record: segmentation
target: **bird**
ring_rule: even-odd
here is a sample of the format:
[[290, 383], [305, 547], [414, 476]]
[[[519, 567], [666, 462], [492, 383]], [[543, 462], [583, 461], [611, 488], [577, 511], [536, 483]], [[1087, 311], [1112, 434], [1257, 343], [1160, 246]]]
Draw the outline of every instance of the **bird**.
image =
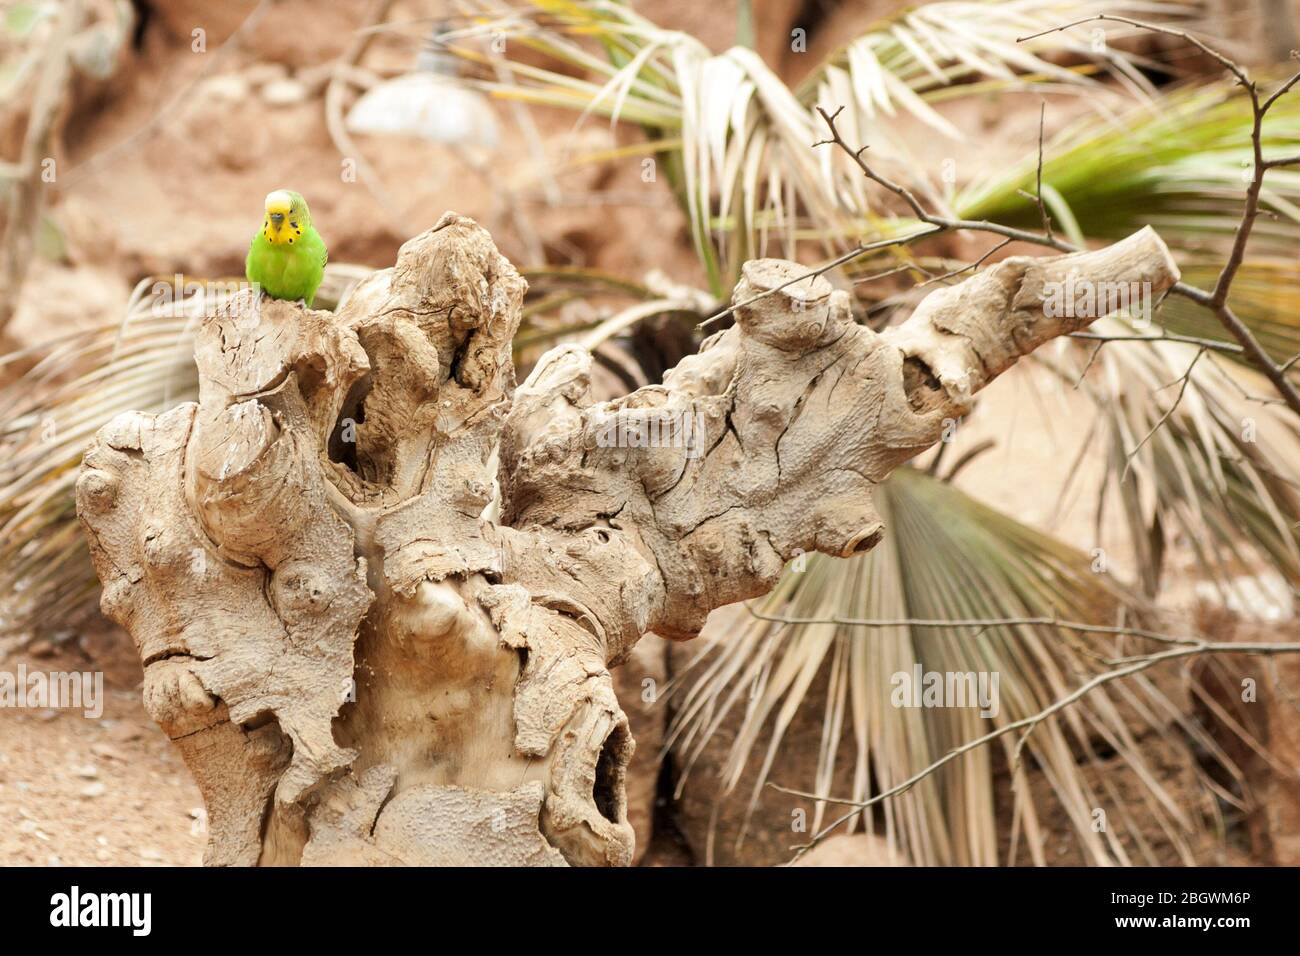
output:
[[265, 294], [277, 299], [301, 301], [304, 306], [311, 308], [328, 259], [328, 250], [323, 240], [313, 225], [310, 210], [302, 195], [289, 189], [277, 189], [266, 195], [264, 219], [261, 227], [253, 237], [246, 260], [246, 278]]

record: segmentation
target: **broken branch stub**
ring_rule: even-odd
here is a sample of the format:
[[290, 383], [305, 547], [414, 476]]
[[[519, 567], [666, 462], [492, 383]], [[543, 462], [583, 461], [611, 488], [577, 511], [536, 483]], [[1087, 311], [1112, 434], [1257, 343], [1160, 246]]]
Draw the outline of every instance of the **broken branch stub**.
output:
[[871, 504], [874, 487], [896, 467], [940, 439], [945, 421], [964, 415], [972, 394], [1030, 350], [1093, 319], [1044, 306], [1060, 283], [1136, 283], [1157, 297], [1178, 278], [1164, 245], [1149, 228], [1108, 249], [1047, 259], [1013, 258], [929, 295], [905, 324], [880, 334], [852, 323], [846, 296], [789, 261], [750, 261], [735, 292], [736, 322], [655, 385], [603, 404], [589, 400], [590, 354], [569, 345], [549, 351], [517, 390], [510, 353], [526, 285], [477, 224], [452, 214], [402, 247], [396, 266], [367, 278], [335, 315], [242, 294], [204, 324], [196, 340], [200, 399], [160, 415], [122, 414], [100, 432], [86, 456], [76, 498], [103, 588], [102, 609], [131, 633], [144, 663], [146, 708], [180, 748], [208, 803], [210, 864], [628, 864], [633, 849], [622, 780], [633, 745], [608, 672], [649, 629], [680, 640], [695, 635], [711, 609], [769, 591], [790, 558], [810, 550], [845, 556], [872, 548], [884, 530]]

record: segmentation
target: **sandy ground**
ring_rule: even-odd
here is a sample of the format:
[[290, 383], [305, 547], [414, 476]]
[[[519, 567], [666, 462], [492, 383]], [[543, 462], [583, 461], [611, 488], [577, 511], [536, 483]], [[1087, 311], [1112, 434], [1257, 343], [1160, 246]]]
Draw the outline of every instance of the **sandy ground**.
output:
[[15, 655], [4, 663], [5, 670], [16, 671], [21, 662], [30, 672], [83, 671], [99, 668], [104, 672], [103, 714], [95, 720], [73, 709], [16, 710], [0, 708], [0, 865], [200, 865], [204, 844], [202, 799], [177, 752], [143, 709], [140, 696], [140, 666], [127, 640], [105, 631], [90, 646], [96, 662], [76, 651]]

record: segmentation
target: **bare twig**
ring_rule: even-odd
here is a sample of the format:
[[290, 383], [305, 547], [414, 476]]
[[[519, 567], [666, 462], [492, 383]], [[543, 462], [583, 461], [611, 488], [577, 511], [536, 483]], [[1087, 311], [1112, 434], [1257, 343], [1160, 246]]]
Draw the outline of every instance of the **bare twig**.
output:
[[938, 276], [934, 276], [918, 284], [915, 288], [920, 288], [930, 284], [946, 280], [976, 269], [993, 255], [1008, 245], [1012, 240], [1008, 238], [992, 247], [977, 259], [967, 265]]
[[1150, 438], [1169, 420], [1181, 402], [1184, 396], [1193, 371], [1200, 358], [1206, 354], [1207, 349], [1203, 346], [1195, 354], [1182, 376], [1165, 387], [1169, 387], [1175, 384], [1181, 383], [1178, 393], [1174, 401], [1147, 433], [1126, 456], [1125, 466], [1120, 477], [1121, 483], [1126, 479], [1133, 459]]
[[[355, 33], [348, 47], [333, 65], [325, 92], [325, 114], [327, 130], [336, 148], [343, 157], [355, 163], [359, 178], [374, 197], [393, 218], [400, 217], [399, 207], [388, 192], [376, 170], [372, 167], [348, 132], [343, 113], [343, 105], [349, 84], [349, 69], [357, 65], [376, 35], [366, 28]], [[394, 0], [375, 0], [367, 21], [367, 27], [383, 22]]]
[[43, 67], [32, 100], [20, 158], [14, 168], [6, 209], [6, 224], [0, 249], [0, 332], [5, 328], [15, 313], [20, 289], [33, 255], [44, 199], [43, 161], [51, 155], [57, 117], [62, 106], [70, 75], [68, 46], [82, 22], [83, 10], [79, 0], [64, 5], [57, 27], [48, 42]]
[[914, 194], [906, 187], [878, 173], [863, 159], [862, 154], [867, 147], [853, 148], [843, 139], [834, 122], [844, 107], [839, 108], [833, 113], [828, 113], [819, 106], [818, 112], [826, 123], [830, 132], [830, 138], [814, 143], [814, 147], [825, 145], [834, 145], [846, 152], [867, 178], [880, 185], [904, 200], [918, 220], [935, 227], [936, 232], [966, 230], [986, 232], [1002, 236], [1008, 239], [1054, 248], [1062, 252], [1078, 251], [1077, 247], [1051, 236], [1006, 226], [986, 220], [968, 220], [942, 216], [927, 211]]
[[1239, 345], [1223, 341], [1173, 333], [1161, 329], [1159, 335], [1119, 334], [1108, 334], [1088, 332], [1079, 332], [1069, 333], [1068, 337], [1077, 339], [1097, 341], [1103, 344], [1114, 341], [1138, 341], [1152, 343], [1165, 341], [1193, 345], [1205, 349], [1240, 355], [1244, 353], [1244, 349]]
[[858, 278], [853, 280], [855, 285], [862, 284], [878, 280], [901, 273], [914, 270], [919, 271], [928, 276], [930, 273], [918, 264], [911, 262], [906, 262], [887, 270]]
[[745, 307], [797, 283], [823, 274], [865, 253], [896, 245], [905, 244], [942, 232], [941, 228], [931, 228], [894, 238], [859, 245], [819, 267], [741, 302], [730, 305], [700, 322], [697, 327], [703, 327], [730, 314], [735, 309]]
[[1053, 238], [1051, 219], [1044, 203], [1042, 178], [1044, 157], [1045, 109], [1046, 105], [1044, 101], [1040, 106], [1040, 121], [1036, 178], [1036, 193], [1035, 197], [1043, 226], [1044, 235], [1049, 238]]
[[940, 480], [947, 482], [952, 482], [960, 472], [974, 460], [996, 446], [996, 442], [992, 439], [986, 439], [977, 443], [969, 449], [954, 462]]
[[877, 628], [906, 626], [910, 627], [944, 629], [978, 628], [980, 632], [992, 627], [1013, 626], [1044, 626], [1079, 632], [1115, 636], [1132, 636], [1167, 644], [1190, 645], [1198, 643], [1198, 639], [1179, 637], [1147, 629], [1118, 625], [1103, 625], [1043, 616], [1027, 617], [949, 619], [893, 618], [887, 619], [851, 618], [836, 616], [825, 618], [802, 618], [765, 614], [754, 609], [748, 602], [744, 604], [749, 615], [764, 621], [787, 624], [833, 624], [856, 627]]
[[[1253, 212], [1249, 199], [1237, 240], [1214, 292], [1208, 292], [1180, 281], [1170, 289], [1210, 310], [1237, 340], [1245, 357], [1271, 381], [1283, 400], [1296, 414], [1300, 416], [1300, 392], [1286, 377], [1285, 371], [1273, 361], [1244, 323], [1237, 317], [1226, 301], [1226, 290], [1236, 272], [1236, 267], [1229, 268], [1236, 257], [1244, 254], [1245, 239], [1256, 217], [1259, 190], [1255, 187]], [[842, 107], [831, 114], [817, 107], [832, 136], [813, 145], [835, 145], [849, 155], [865, 176], [903, 199], [918, 219], [934, 228], [932, 234], [961, 230], [985, 232], [1063, 252], [1079, 251], [1078, 247], [1054, 236], [1008, 227], [985, 220], [977, 221], [952, 218], [928, 212], [909, 189], [875, 172], [861, 156], [867, 147], [853, 148], [843, 139], [834, 123]], [[1261, 114], [1257, 113], [1253, 135], [1257, 156], [1255, 181], [1261, 184], [1264, 170], [1259, 154]], [[923, 237], [916, 235], [907, 240]]]
[[1114, 21], [1148, 31], [1178, 38], [1190, 43], [1225, 67], [1246, 93], [1252, 109], [1251, 145], [1254, 159], [1253, 177], [1247, 188], [1245, 206], [1226, 262], [1212, 290], [1208, 292], [1180, 282], [1171, 290], [1207, 308], [1240, 344], [1247, 358], [1267, 377], [1293, 412], [1300, 416], [1300, 390], [1287, 379], [1285, 369], [1273, 361], [1247, 326], [1227, 304], [1230, 288], [1244, 260], [1247, 244], [1260, 210], [1259, 205], [1265, 174], [1269, 168], [1294, 163], [1299, 157], [1287, 157], [1270, 160], [1263, 156], [1262, 133], [1263, 121], [1270, 108], [1300, 81], [1300, 72], [1293, 75], [1262, 100], [1258, 88], [1244, 67], [1185, 30], [1109, 14], [1098, 14], [1017, 40], [1021, 42], [1090, 22]]
[[903, 793], [953, 760], [1011, 732], [1023, 729], [1028, 734], [1040, 723], [1107, 683], [1138, 673], [1162, 662], [1203, 654], [1248, 653], [1272, 655], [1286, 653], [1300, 653], [1300, 642], [1254, 643], [1215, 642], [1194, 640], [1184, 646], [1174, 647], [1133, 659], [1116, 668], [1094, 676], [1069, 693], [1035, 714], [1009, 723], [957, 747], [900, 783], [866, 800], [841, 799], [785, 787], [770, 782], [766, 785], [779, 791], [804, 798], [852, 806], [852, 810], [826, 825], [806, 843], [795, 847], [796, 853], [791, 862], [796, 861], [821, 842], [836, 829], [871, 806]]

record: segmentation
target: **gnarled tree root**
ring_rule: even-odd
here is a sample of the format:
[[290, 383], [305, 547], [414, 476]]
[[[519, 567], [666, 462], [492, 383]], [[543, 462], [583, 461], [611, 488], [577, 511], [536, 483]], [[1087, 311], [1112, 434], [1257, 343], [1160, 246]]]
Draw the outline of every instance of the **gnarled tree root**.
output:
[[103, 586], [102, 609], [132, 633], [145, 667], [145, 706], [181, 750], [209, 805], [209, 864], [628, 864], [632, 855], [622, 779], [633, 745], [608, 674], [648, 629], [679, 640], [695, 636], [711, 609], [769, 591], [791, 556], [813, 550], [845, 556], [871, 548], [885, 531], [871, 504], [874, 487], [896, 467], [940, 439], [945, 421], [965, 414], [972, 394], [1037, 345], [1091, 322], [1043, 309], [1051, 283], [1142, 283], [1157, 296], [1178, 278], [1163, 242], [1147, 229], [1108, 249], [1052, 258], [1012, 258], [927, 297], [904, 325], [879, 334], [852, 322], [845, 295], [785, 261], [748, 262], [736, 291], [736, 322], [655, 385], [608, 403], [588, 399], [590, 355], [569, 345], [550, 351], [517, 390], [510, 354], [526, 284], [475, 222], [452, 214], [402, 248], [396, 266], [366, 279], [336, 315], [242, 294], [204, 324], [196, 344], [201, 399], [159, 415], [122, 414], [100, 432], [86, 456], [76, 500]]

